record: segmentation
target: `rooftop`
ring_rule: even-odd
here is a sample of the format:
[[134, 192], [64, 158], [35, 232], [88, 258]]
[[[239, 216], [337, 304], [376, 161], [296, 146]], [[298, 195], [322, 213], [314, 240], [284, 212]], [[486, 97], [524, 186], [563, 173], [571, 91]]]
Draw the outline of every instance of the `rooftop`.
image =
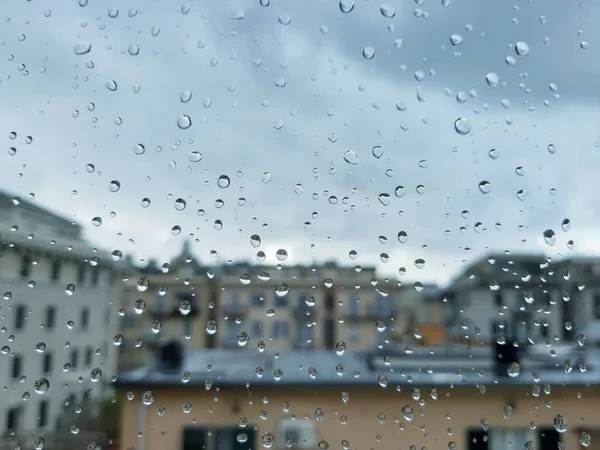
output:
[[491, 348], [445, 347], [435, 348], [409, 348], [363, 353], [347, 351], [341, 354], [333, 350], [285, 350], [279, 354], [251, 353], [244, 349], [207, 349], [185, 355], [181, 369], [173, 372], [161, 371], [157, 364], [122, 373], [118, 378], [117, 385], [133, 387], [171, 387], [195, 385], [204, 387], [208, 381], [215, 386], [267, 386], [271, 387], [344, 386], [391, 388], [397, 386], [434, 387], [494, 385], [509, 386], [531, 385], [535, 383], [568, 385], [577, 386], [600, 383], [600, 351], [577, 348], [573, 346], [552, 347], [556, 353], [552, 357], [550, 348], [533, 346], [522, 352], [519, 375], [514, 377], [497, 376]]

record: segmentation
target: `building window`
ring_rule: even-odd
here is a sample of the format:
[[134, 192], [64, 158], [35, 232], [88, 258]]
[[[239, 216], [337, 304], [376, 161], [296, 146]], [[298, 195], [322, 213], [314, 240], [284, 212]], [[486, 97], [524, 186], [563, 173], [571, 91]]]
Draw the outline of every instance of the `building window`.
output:
[[61, 265], [60, 260], [56, 259], [52, 261], [51, 270], [51, 280], [55, 282], [59, 280], [60, 276]]
[[192, 332], [192, 322], [188, 317], [184, 317], [182, 318], [183, 330], [183, 335], [184, 337], [191, 336]]
[[280, 307], [284, 307], [288, 306], [289, 303], [288, 296], [285, 296], [281, 297], [277, 295], [275, 295], [275, 306]]
[[595, 292], [593, 296], [593, 314], [595, 319], [598, 320], [600, 319], [600, 292]]
[[231, 320], [227, 320], [225, 323], [225, 333], [223, 338], [225, 342], [223, 342], [225, 346], [232, 346], [237, 345], [237, 334], [238, 328], [235, 322]]
[[99, 281], [99, 268], [96, 266], [91, 269], [91, 282], [92, 286], [97, 286]]
[[[357, 343], [359, 339], [359, 335], [358, 328], [354, 325], [349, 325], [349, 339], [351, 343]], [[378, 338], [380, 336], [377, 336], [377, 340]]]
[[78, 349], [73, 349], [71, 352], [71, 356], [70, 361], [71, 369], [76, 369], [78, 364], [78, 358], [79, 354], [78, 353]]
[[32, 259], [31, 255], [28, 253], [24, 253], [21, 261], [20, 276], [23, 278], [29, 277], [31, 273]]
[[296, 323], [296, 347], [300, 348], [304, 348], [311, 347], [311, 331], [307, 323], [303, 322], [301, 320]]
[[501, 307], [503, 304], [503, 299], [502, 292], [499, 290], [493, 292], [494, 301], [494, 305], [497, 307]]
[[83, 283], [85, 282], [86, 270], [86, 266], [84, 263], [80, 263], [78, 264], [77, 273], [77, 279], [78, 283]]
[[286, 321], [275, 321], [273, 324], [273, 338], [276, 339], [284, 339], [288, 338], [289, 334], [289, 329], [288, 322]]
[[84, 307], [81, 312], [81, 329], [85, 330], [86, 329], [88, 328], [89, 324], [89, 308], [85, 307]]
[[16, 330], [20, 330], [24, 328], [25, 327], [26, 315], [26, 307], [23, 305], [17, 305], [15, 313], [15, 318], [14, 327]]
[[44, 327], [47, 329], [52, 329], [55, 327], [56, 323], [56, 307], [52, 306], [48, 306], [46, 309], [46, 314], [45, 323]]
[[48, 420], [48, 411], [49, 407], [48, 400], [42, 400], [39, 404], [38, 424], [38, 428], [42, 428], [46, 426], [47, 426]]
[[42, 373], [47, 374], [51, 372], [52, 372], [53, 360], [53, 356], [52, 352], [46, 351], [43, 355], [42, 369]]
[[252, 306], [256, 307], [260, 307], [263, 306], [264, 302], [263, 301], [263, 296], [257, 294], [253, 294], [251, 298], [251, 302]]
[[264, 328], [262, 322], [258, 321], [254, 321], [252, 324], [252, 336], [250, 337], [257, 338], [262, 338], [264, 333]]
[[6, 430], [18, 431], [20, 427], [20, 423], [22, 408], [12, 408], [8, 410], [6, 418]]
[[84, 364], [86, 367], [92, 365], [93, 351], [92, 347], [87, 347], [85, 351], [84, 362]]
[[23, 357], [20, 355], [14, 355], [12, 359], [11, 374], [11, 378], [14, 379], [18, 379], [22, 375]]
[[354, 317], [358, 316], [359, 310], [359, 298], [356, 296], [351, 296], [349, 302], [349, 315], [350, 317]]

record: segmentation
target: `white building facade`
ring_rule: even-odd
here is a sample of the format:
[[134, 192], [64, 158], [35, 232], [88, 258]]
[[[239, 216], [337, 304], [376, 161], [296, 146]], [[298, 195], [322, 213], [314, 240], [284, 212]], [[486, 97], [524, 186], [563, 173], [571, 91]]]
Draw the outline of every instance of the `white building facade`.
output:
[[0, 288], [3, 298], [0, 302], [0, 385], [4, 388], [0, 405], [0, 429], [4, 432], [41, 432], [55, 430], [59, 425], [69, 427], [63, 423], [69, 416], [69, 411], [77, 407], [85, 408], [92, 400], [103, 397], [111, 376], [115, 374], [117, 353], [113, 340], [118, 328], [118, 310], [116, 301], [120, 298], [122, 284], [110, 255], [98, 251], [85, 242], [79, 226], [25, 201], [0, 193]]

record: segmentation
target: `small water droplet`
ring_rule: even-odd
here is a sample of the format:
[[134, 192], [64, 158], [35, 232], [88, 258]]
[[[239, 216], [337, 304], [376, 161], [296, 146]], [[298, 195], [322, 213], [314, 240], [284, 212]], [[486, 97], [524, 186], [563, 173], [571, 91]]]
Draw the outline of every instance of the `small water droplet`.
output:
[[551, 246], [555, 245], [556, 241], [556, 236], [554, 231], [550, 229], [548, 229], [543, 232], [543, 238], [547, 245]]
[[88, 42], [81, 42], [77, 44], [76, 44], [74, 48], [74, 53], [79, 56], [84, 55], [90, 52], [92, 48], [92, 45]]
[[481, 181], [478, 185], [478, 187], [481, 193], [485, 194], [489, 194], [487, 193], [491, 192], [491, 184], [487, 181], [483, 180], [485, 181]]

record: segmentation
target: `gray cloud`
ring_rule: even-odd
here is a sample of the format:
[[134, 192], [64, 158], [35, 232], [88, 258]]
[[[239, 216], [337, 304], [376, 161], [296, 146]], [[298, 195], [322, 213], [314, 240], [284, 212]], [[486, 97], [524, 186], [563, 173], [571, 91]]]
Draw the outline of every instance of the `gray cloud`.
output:
[[[54, 6], [49, 17], [35, 2], [11, 5], [0, 33], [7, 74], [0, 84], [4, 107], [0, 113], [5, 132], [16, 130], [18, 139], [5, 138], [5, 147], [17, 146], [17, 155], [3, 154], [0, 169], [6, 189], [21, 194], [34, 191], [37, 201], [84, 223], [93, 242], [135, 254], [139, 258], [169, 259], [191, 233], [198, 239], [197, 253], [205, 261], [213, 248], [225, 259], [255, 258], [248, 236], [259, 233], [271, 261], [277, 248], [287, 247], [294, 262], [333, 259], [349, 264], [348, 250], [357, 249], [360, 264], [378, 263], [384, 273], [396, 275], [399, 267], [408, 267], [407, 280], [444, 280], [460, 269], [460, 263], [490, 250], [540, 250], [567, 255], [566, 240], [575, 239], [577, 253], [599, 251], [594, 170], [600, 160], [594, 129], [599, 117], [597, 101], [589, 94], [598, 69], [597, 30], [583, 25], [599, 14], [597, 6], [547, 8], [532, 1], [516, 9], [503, 3], [454, 2], [447, 8], [437, 1], [420, 6], [397, 2], [395, 19], [382, 17], [379, 3], [359, 0], [351, 14], [342, 14], [336, 2], [273, 2], [265, 9], [257, 1], [191, 2], [189, 12], [170, 2], [131, 2], [119, 7], [118, 17], [110, 18], [106, 3], [90, 1], [85, 8], [74, 2]], [[460, 137], [452, 126], [457, 117], [469, 118], [472, 133]], [[560, 236], [554, 249], [544, 245], [541, 232], [553, 227]], [[513, 47], [518, 40], [529, 43], [530, 54], [518, 57]], [[487, 73], [497, 72], [501, 83], [493, 90], [484, 81]], [[192, 117], [192, 127], [182, 130], [176, 124], [181, 113]], [[84, 41], [93, 45], [89, 54], [74, 55], [74, 47]], [[221, 174], [229, 175], [232, 185], [223, 190], [215, 183]], [[476, 89], [477, 95], [457, 103], [457, 92]], [[350, 149], [358, 155], [358, 165], [345, 163], [344, 153]], [[375, 58], [367, 60], [361, 54], [365, 45], [375, 48]], [[454, 32], [463, 35], [462, 45], [451, 46], [449, 38]], [[558, 232], [565, 216], [574, 224], [568, 233]], [[489, 180], [492, 192], [482, 195], [477, 184]], [[91, 218], [100, 215], [105, 219], [101, 228], [90, 227]], [[374, 146], [383, 146], [384, 155], [377, 160], [371, 153]], [[422, 256], [427, 262], [425, 269], [416, 269], [413, 262]], [[400, 230], [408, 232], [408, 242], [401, 244], [396, 238]], [[109, 192], [109, 181], [120, 180], [121, 190]], [[176, 198], [187, 200], [183, 212], [174, 208]], [[377, 199], [382, 192], [392, 197], [387, 207]], [[190, 151], [203, 154], [200, 162], [189, 161]], [[403, 198], [393, 196], [396, 186], [406, 187]], [[179, 97], [187, 89], [193, 98], [184, 104]], [[143, 155], [133, 153], [138, 142], [146, 147]], [[184, 229], [178, 237], [170, 233], [174, 224]], [[415, 16], [415, 7], [429, 14], [427, 19]], [[383, 265], [378, 255], [388, 252], [390, 261]], [[109, 80], [117, 81], [117, 91], [106, 89]], [[145, 196], [153, 201], [149, 208], [140, 206]], [[139, 47], [139, 55], [129, 54], [131, 44]], [[35, 136], [32, 145], [24, 144], [25, 135]], [[222, 220], [224, 229], [216, 231], [214, 221]], [[505, 63], [508, 55], [516, 59], [514, 67]], [[405, 102], [406, 111], [397, 110], [396, 102]], [[490, 149], [497, 149], [498, 159], [489, 158]], [[514, 173], [517, 166], [525, 168], [523, 177]], [[416, 81], [415, 72], [423, 71], [424, 80]], [[302, 195], [294, 191], [296, 184], [304, 186]], [[263, 182], [263, 173], [270, 172], [270, 182]], [[88, 174], [86, 163], [96, 167]]]

